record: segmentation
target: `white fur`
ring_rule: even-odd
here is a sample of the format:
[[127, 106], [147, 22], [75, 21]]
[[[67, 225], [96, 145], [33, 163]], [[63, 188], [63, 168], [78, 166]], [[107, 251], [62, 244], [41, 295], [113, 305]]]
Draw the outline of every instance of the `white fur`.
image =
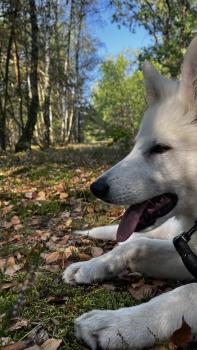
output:
[[[145, 114], [137, 136], [135, 146], [129, 155], [100, 177], [109, 184], [109, 191], [103, 200], [115, 204], [132, 205], [167, 192], [177, 193], [179, 199], [175, 208], [161, 220], [148, 232], [134, 233], [127, 242], [118, 246], [108, 253], [102, 256], [86, 262], [81, 262], [71, 265], [64, 271], [63, 278], [67, 283], [90, 283], [96, 280], [103, 280], [115, 276], [126, 269], [143, 273], [153, 277], [186, 280], [192, 280], [191, 276], [184, 266], [172, 243], [172, 237], [192, 226], [197, 216], [197, 125], [194, 121], [197, 115], [197, 38], [195, 38], [190, 45], [183, 64], [181, 83], [171, 82], [159, 75], [151, 65], [145, 64], [144, 71], [149, 107]], [[191, 328], [193, 335], [197, 337], [197, 283], [183, 286], [138, 306], [111, 311], [101, 311], [95, 310], [83, 315], [76, 320], [75, 328], [77, 337], [85, 342], [92, 350], [101, 349], [115, 350], [126, 349], [137, 349], [151, 346], [157, 341], [162, 341], [170, 337], [176, 329], [180, 328], [183, 317]], [[109, 228], [98, 228], [90, 231], [90, 237], [103, 238], [106, 234], [109, 239], [114, 239], [117, 229], [116, 225]], [[153, 142], [168, 144], [173, 148], [164, 154], [147, 155]], [[197, 252], [197, 237], [194, 235], [191, 241], [192, 250]], [[161, 226], [162, 220], [167, 220]]]

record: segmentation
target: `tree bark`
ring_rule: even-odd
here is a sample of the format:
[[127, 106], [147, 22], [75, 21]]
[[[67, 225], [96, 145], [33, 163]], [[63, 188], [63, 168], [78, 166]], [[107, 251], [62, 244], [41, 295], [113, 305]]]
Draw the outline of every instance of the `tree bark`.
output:
[[48, 0], [46, 4], [46, 8], [45, 39], [45, 87], [44, 108], [43, 114], [44, 122], [44, 147], [47, 148], [50, 146], [51, 140], [51, 122], [50, 118], [51, 90], [50, 73], [51, 53], [50, 43], [51, 35], [50, 21], [51, 17], [51, 13], [50, 0]]
[[13, 40], [14, 48], [14, 60], [16, 79], [18, 87], [17, 90], [18, 90], [19, 102], [19, 117], [21, 125], [20, 124], [20, 129], [19, 131], [23, 130], [24, 126], [23, 117], [23, 97], [21, 85], [21, 74], [19, 57], [17, 45], [16, 36], [14, 32], [14, 42]]
[[36, 5], [35, 0], [29, 0], [29, 8], [31, 27], [31, 70], [30, 74], [31, 96], [30, 105], [29, 105], [27, 122], [24, 128], [21, 136], [15, 147], [15, 151], [18, 152], [27, 150], [31, 148], [31, 143], [35, 126], [37, 119], [37, 114], [39, 105], [38, 90], [38, 74], [37, 70], [38, 64], [38, 27], [37, 20]]
[[62, 142], [63, 144], [68, 142], [70, 130], [69, 129], [73, 119], [73, 111], [71, 111], [71, 96], [72, 92], [70, 92], [70, 84], [69, 80], [70, 76], [70, 59], [71, 39], [72, 30], [73, 26], [74, 10], [75, 1], [71, 0], [69, 20], [67, 37], [66, 50], [65, 72], [66, 89], [65, 94], [65, 103], [66, 107], [64, 109], [64, 113], [62, 117]]
[[9, 72], [9, 65], [10, 61], [12, 44], [13, 40], [14, 28], [14, 22], [13, 20], [11, 28], [10, 33], [8, 44], [6, 57], [5, 72], [4, 82], [5, 82], [4, 98], [4, 102], [0, 119], [0, 145], [2, 150], [5, 150], [6, 148], [6, 124], [7, 112], [8, 92]]

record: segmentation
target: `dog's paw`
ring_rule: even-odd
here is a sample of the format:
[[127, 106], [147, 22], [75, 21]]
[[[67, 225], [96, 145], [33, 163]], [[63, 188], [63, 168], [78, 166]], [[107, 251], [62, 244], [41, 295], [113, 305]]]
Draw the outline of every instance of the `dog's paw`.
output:
[[81, 262], [75, 263], [69, 266], [63, 273], [63, 279], [66, 283], [71, 284], [88, 284], [94, 281], [99, 281], [103, 280], [106, 276], [106, 270], [104, 264], [102, 263], [97, 262], [95, 258], [91, 260], [86, 262]]
[[151, 345], [154, 343], [154, 339], [150, 333], [149, 335], [147, 329], [144, 329], [143, 324], [143, 318], [140, 320], [141, 324], [131, 316], [131, 310], [129, 313], [124, 311], [124, 308], [120, 310], [111, 311], [103, 311], [95, 310], [87, 313], [83, 315], [76, 319], [75, 324], [75, 331], [76, 337], [92, 350], [100, 349], [117, 350], [122, 350], [138, 348], [142, 348], [146, 345]]

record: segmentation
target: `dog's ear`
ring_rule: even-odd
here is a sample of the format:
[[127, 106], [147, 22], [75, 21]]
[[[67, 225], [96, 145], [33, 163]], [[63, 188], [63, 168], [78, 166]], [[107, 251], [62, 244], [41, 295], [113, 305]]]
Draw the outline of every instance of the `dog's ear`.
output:
[[195, 37], [190, 44], [184, 59], [182, 69], [182, 77], [180, 87], [180, 95], [182, 102], [188, 107], [186, 108], [192, 109], [197, 107], [197, 37]]
[[157, 102], [162, 98], [167, 96], [169, 94], [173, 84], [173, 82], [163, 77], [154, 67], [151, 63], [146, 61], [143, 66], [142, 68], [144, 76], [145, 85], [147, 94], [147, 101], [149, 105], [151, 105]]

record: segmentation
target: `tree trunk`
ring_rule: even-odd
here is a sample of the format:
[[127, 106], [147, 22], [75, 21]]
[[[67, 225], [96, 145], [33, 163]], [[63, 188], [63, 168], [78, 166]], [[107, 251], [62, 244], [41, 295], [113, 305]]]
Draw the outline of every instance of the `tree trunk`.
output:
[[14, 43], [13, 41], [14, 49], [14, 60], [16, 79], [18, 87], [17, 90], [18, 90], [19, 102], [19, 117], [21, 125], [20, 128], [19, 132], [21, 132], [21, 129], [22, 131], [24, 127], [23, 116], [23, 97], [21, 85], [21, 77], [20, 64], [18, 50], [17, 46], [16, 35], [14, 35]]
[[13, 20], [8, 43], [6, 58], [5, 71], [4, 83], [5, 82], [4, 98], [4, 102], [1, 116], [0, 117], [0, 145], [2, 150], [5, 150], [6, 148], [6, 125], [7, 111], [8, 105], [7, 107], [8, 97], [8, 93], [9, 71], [9, 67], [11, 52], [12, 43], [13, 39], [14, 29], [14, 22]]
[[72, 122], [73, 118], [73, 113], [74, 112], [70, 111], [71, 107], [71, 96], [72, 92], [70, 92], [70, 85], [69, 87], [70, 81], [69, 82], [70, 76], [70, 57], [71, 41], [71, 37], [73, 25], [74, 9], [74, 5], [75, 1], [71, 0], [70, 9], [70, 13], [69, 20], [67, 37], [66, 52], [65, 70], [64, 74], [65, 74], [66, 87], [65, 96], [66, 94], [65, 101], [66, 106], [64, 109], [64, 113], [62, 117], [62, 142], [63, 144], [67, 142], [69, 138], [68, 133], [70, 133], [70, 122]]
[[81, 86], [80, 77], [79, 62], [80, 46], [80, 42], [82, 26], [84, 15], [84, 4], [82, 0], [80, 4], [79, 15], [79, 19], [77, 37], [75, 53], [75, 71], [76, 77], [75, 92], [75, 96], [74, 117], [74, 130], [75, 142], [80, 143], [81, 139], [81, 116], [79, 103], [81, 95]]
[[51, 17], [51, 12], [50, 1], [48, 0], [46, 4], [46, 13], [45, 34], [45, 87], [44, 108], [43, 114], [44, 122], [44, 147], [48, 148], [50, 146], [51, 140], [51, 135], [50, 107], [51, 101], [50, 103], [51, 95], [51, 90], [50, 73], [51, 53], [50, 43], [51, 35], [50, 21]]
[[31, 99], [28, 111], [28, 119], [21, 136], [18, 142], [15, 147], [15, 152], [23, 151], [27, 150], [31, 148], [31, 143], [35, 126], [37, 119], [37, 115], [39, 103], [38, 92], [38, 75], [37, 71], [38, 63], [38, 27], [37, 22], [36, 5], [35, 0], [29, 0], [30, 17], [31, 27], [31, 70], [30, 74], [31, 94]]

